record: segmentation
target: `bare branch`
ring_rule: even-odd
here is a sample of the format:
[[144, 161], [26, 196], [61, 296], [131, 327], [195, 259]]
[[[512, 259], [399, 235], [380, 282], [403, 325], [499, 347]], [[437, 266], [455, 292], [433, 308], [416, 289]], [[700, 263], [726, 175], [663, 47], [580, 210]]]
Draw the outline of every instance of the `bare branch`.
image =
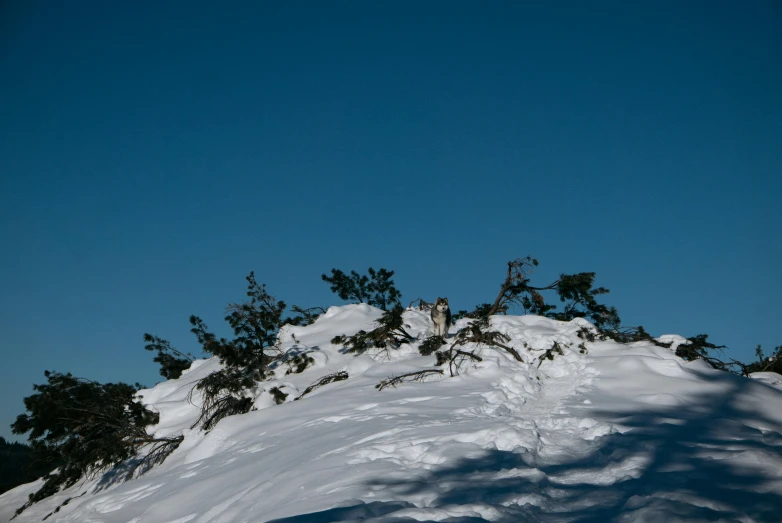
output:
[[443, 375], [443, 370], [439, 369], [425, 369], [427, 370], [418, 371], [391, 377], [379, 383], [374, 387], [381, 391], [385, 388], [390, 387], [394, 387], [406, 381], [422, 381], [427, 375], [436, 374]]
[[325, 376], [321, 378], [311, 385], [305, 389], [305, 391], [294, 400], [298, 400], [302, 398], [317, 388], [330, 383], [344, 380], [348, 379], [349, 375], [346, 371], [339, 371], [339, 372]]

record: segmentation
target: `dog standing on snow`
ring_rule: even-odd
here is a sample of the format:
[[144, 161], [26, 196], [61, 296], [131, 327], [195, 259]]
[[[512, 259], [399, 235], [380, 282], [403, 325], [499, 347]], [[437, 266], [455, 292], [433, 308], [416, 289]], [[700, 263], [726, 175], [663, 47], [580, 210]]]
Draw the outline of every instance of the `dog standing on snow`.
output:
[[444, 339], [447, 337], [449, 328], [452, 322], [452, 317], [447, 298], [442, 298], [438, 297], [431, 311], [431, 318], [434, 324], [436, 336], [440, 336]]

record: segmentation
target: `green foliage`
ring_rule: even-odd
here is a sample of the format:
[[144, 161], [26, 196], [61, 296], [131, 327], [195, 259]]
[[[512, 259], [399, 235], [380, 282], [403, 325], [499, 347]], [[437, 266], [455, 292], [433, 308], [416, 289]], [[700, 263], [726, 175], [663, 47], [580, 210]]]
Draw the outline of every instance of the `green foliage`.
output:
[[437, 335], [429, 337], [419, 345], [419, 351], [422, 356], [428, 356], [432, 354], [441, 348], [445, 341], [441, 336], [435, 336]]
[[159, 443], [172, 451], [182, 438], [155, 438], [147, 434], [146, 427], [158, 422], [158, 415], [145, 408], [134, 396], [140, 386], [121, 383], [103, 384], [65, 374], [46, 371], [48, 384], [34, 385], [36, 393], [24, 399], [27, 414], [19, 415], [11, 427], [15, 434], [29, 433], [28, 438], [36, 455], [44, 466], [57, 467], [56, 471], [48, 475], [42, 488], [30, 496], [29, 501], [16, 512], [19, 513], [31, 504], [74, 484], [83, 477], [123, 462], [136, 455], [142, 446]]
[[436, 361], [435, 366], [441, 366], [452, 361], [454, 355], [452, 351], [444, 351], [442, 352], [435, 352]]
[[215, 335], [209, 332], [207, 326], [201, 319], [194, 315], [190, 317], [191, 328], [205, 352], [215, 355], [226, 367], [240, 369], [247, 378], [253, 381], [264, 380], [268, 364], [276, 358], [268, 352], [276, 346], [278, 332], [283, 323], [282, 315], [286, 307], [285, 303], [277, 300], [266, 291], [265, 285], [259, 285], [252, 271], [246, 278], [248, 284], [247, 295], [250, 299], [242, 303], [234, 303], [227, 306], [225, 318], [233, 330], [235, 337], [231, 341], [224, 338], [217, 339]]
[[263, 378], [268, 357], [265, 353], [266, 349], [276, 345], [278, 332], [283, 323], [282, 315], [286, 307], [285, 303], [277, 300], [266, 292], [265, 285], [258, 285], [253, 272], [247, 277], [248, 284], [247, 295], [250, 299], [246, 302], [232, 304], [228, 306], [225, 319], [231, 326], [236, 337], [231, 343], [221, 347], [215, 354], [228, 366], [236, 366], [251, 367]]
[[202, 412], [195, 426], [200, 424], [205, 430], [209, 430], [221, 419], [229, 415], [245, 413], [252, 409], [253, 399], [245, 395], [245, 391], [267, 378], [270, 364], [279, 359], [278, 334], [284, 322], [282, 315], [287, 305], [282, 301], [278, 301], [266, 291], [266, 287], [257, 283], [253, 271], [246, 278], [248, 284], [247, 291], [248, 301], [227, 306], [225, 319], [231, 327], [235, 336], [232, 340], [217, 338], [200, 318], [191, 315], [192, 331], [196, 336], [204, 351], [218, 357], [224, 368], [211, 374], [197, 383], [195, 389], [202, 392]]
[[213, 372], [200, 380], [188, 395], [188, 401], [193, 402], [193, 392], [197, 390], [202, 393], [201, 404], [201, 412], [199, 417], [191, 427], [201, 426], [204, 430], [210, 430], [222, 419], [230, 415], [243, 414], [251, 410], [253, 403], [253, 399], [244, 395], [244, 391], [257, 382], [243, 368], [227, 367], [221, 370]]
[[[202, 319], [194, 315], [190, 317], [191, 331], [196, 337], [204, 352], [216, 356], [223, 365], [222, 369], [214, 372], [199, 381], [187, 396], [192, 402], [195, 391], [201, 394], [201, 414], [193, 427], [200, 426], [205, 430], [209, 430], [224, 417], [248, 412], [252, 409], [253, 399], [249, 391], [271, 374], [271, 364], [279, 361], [282, 356], [279, 346], [279, 331], [283, 325], [310, 325], [326, 310], [319, 307], [306, 309], [296, 306], [292, 306], [293, 316], [283, 318], [286, 307], [285, 302], [276, 300], [266, 289], [265, 285], [258, 283], [252, 271], [247, 277], [247, 301], [229, 304], [224, 317], [234, 333], [233, 339], [217, 338]], [[158, 350], [158, 357], [154, 360], [161, 363], [161, 373], [166, 377], [178, 377], [190, 363], [184, 360], [185, 356], [171, 347], [167, 341], [145, 334], [146, 350]], [[301, 372], [314, 361], [310, 356], [301, 355], [284, 362], [288, 364], [291, 372]]]
[[395, 287], [392, 278], [394, 271], [389, 271], [383, 268], [375, 271], [371, 266], [368, 270], [369, 275], [360, 275], [353, 269], [349, 276], [339, 269], [331, 269], [331, 276], [321, 275], [322, 280], [330, 284], [330, 289], [342, 299], [348, 301], [356, 301], [360, 303], [366, 303], [384, 310], [395, 307], [400, 305], [401, 294]]
[[284, 393], [279, 387], [274, 387], [268, 391], [272, 396], [275, 402], [275, 404], [279, 405], [285, 402], [285, 401], [289, 394]]
[[505, 346], [504, 344], [510, 341], [510, 337], [497, 331], [488, 330], [490, 329], [489, 317], [482, 317], [471, 322], [457, 332], [454, 338], [454, 345], [464, 345], [468, 343], [473, 343], [482, 344], [490, 346]]
[[362, 330], [351, 336], [341, 335], [333, 338], [331, 343], [337, 345], [344, 345], [349, 353], [362, 353], [371, 348], [397, 348], [403, 343], [408, 343], [416, 339], [404, 329], [403, 314], [404, 310], [399, 303], [395, 307], [385, 312], [377, 321], [377, 328], [369, 332]]
[[185, 354], [172, 347], [170, 342], [159, 337], [144, 333], [145, 350], [157, 353], [153, 361], [160, 363], [160, 375], [167, 379], [176, 379], [180, 377], [183, 372], [189, 368], [193, 361], [193, 356], [190, 354]]
[[21, 443], [10, 443], [0, 436], [0, 494], [20, 485], [31, 482], [49, 473], [55, 468], [56, 464], [51, 464], [45, 466], [36, 460], [31, 447]]
[[[470, 318], [474, 319], [487, 318], [490, 314], [492, 310], [492, 304], [487, 303], [483, 303], [476, 306], [472, 311], [460, 310], [455, 314], [452, 315], [452, 321], [455, 322], [460, 319], [465, 318]], [[502, 313], [507, 312], [507, 308], [500, 308], [497, 312]]]
[[[610, 292], [604, 287], [594, 287], [595, 272], [585, 272], [573, 274], [561, 274], [557, 280], [548, 285], [541, 287], [532, 286], [529, 277], [540, 263], [534, 258], [527, 256], [509, 262], [505, 278], [493, 304], [481, 304], [470, 312], [460, 311], [460, 317], [484, 318], [497, 314], [506, 314], [511, 307], [520, 307], [524, 313], [544, 316], [562, 321], [570, 321], [576, 318], [585, 318], [595, 325], [602, 336], [631, 336], [630, 332], [621, 333], [620, 326], [621, 322], [616, 308], [598, 302], [597, 297]], [[542, 293], [554, 291], [563, 305], [562, 310], [557, 310], [557, 306], [546, 302]], [[643, 329], [639, 327], [638, 335], [642, 336]]]
[[[145, 430], [159, 418], [134, 398], [140, 386], [121, 383], [103, 384], [61, 373], [46, 371], [47, 384], [34, 385], [35, 393], [24, 400], [27, 413], [18, 416], [12, 427], [14, 434], [27, 434], [32, 447], [0, 441], [0, 492], [30, 478], [18, 472], [31, 462], [30, 475], [44, 475], [44, 484], [17, 513], [42, 499], [72, 485], [82, 478], [120, 464], [129, 465], [130, 474], [165, 458], [183, 438], [153, 438]], [[305, 352], [281, 354], [278, 335], [283, 325], [311, 325], [325, 310], [319, 307], [308, 308], [292, 307], [293, 316], [283, 317], [287, 305], [271, 296], [251, 271], [247, 279], [247, 301], [228, 305], [224, 317], [233, 331], [233, 339], [217, 338], [198, 316], [190, 316], [191, 329], [205, 353], [217, 356], [223, 367], [198, 381], [188, 397], [192, 402], [195, 392], [200, 395], [201, 413], [194, 426], [209, 430], [224, 417], [252, 411], [257, 384], [270, 376], [274, 365], [288, 365], [287, 374], [303, 372], [315, 360]], [[445, 340], [437, 335], [422, 341], [418, 350], [424, 356], [435, 354], [438, 366], [448, 364], [452, 377], [464, 361], [483, 361], [476, 353], [462, 350], [468, 343], [504, 350], [517, 361], [523, 361], [507, 335], [491, 329], [490, 317], [520, 307], [525, 312], [564, 321], [585, 318], [596, 327], [578, 330], [580, 353], [587, 353], [586, 343], [608, 338], [623, 343], [645, 341], [668, 347], [655, 339], [641, 327], [622, 327], [617, 309], [597, 301], [610, 291], [604, 287], [595, 287], [595, 272], [561, 274], [557, 280], [543, 287], [531, 286], [530, 277], [539, 261], [529, 256], [508, 262], [506, 275], [494, 303], [482, 303], [470, 311], [459, 311], [453, 318], [471, 318], [456, 334], [449, 348], [442, 350]], [[347, 351], [360, 354], [372, 348], [391, 349], [416, 340], [405, 328], [400, 293], [393, 284], [394, 271], [369, 269], [366, 275], [334, 269], [320, 276], [341, 299], [374, 305], [384, 311], [372, 331], [334, 337], [331, 343], [344, 345]], [[736, 365], [745, 373], [767, 371], [782, 373], [782, 346], [777, 346], [769, 357], [757, 346], [757, 362], [747, 365], [734, 361], [726, 363], [716, 358], [713, 352], [725, 348], [709, 342], [703, 333], [678, 346], [675, 354], [689, 361], [701, 358], [715, 368], [730, 371]], [[145, 350], [155, 353], [162, 377], [175, 380], [192, 364], [193, 356], [176, 350], [167, 340], [145, 333]], [[380, 389], [446, 372], [440, 369], [428, 369], [392, 377], [377, 385]], [[349, 378], [344, 371], [320, 378], [295, 399], [300, 399], [319, 387]], [[556, 342], [539, 357], [538, 365], [563, 353], [563, 347]], [[276, 404], [284, 403], [289, 395], [276, 386], [269, 390]], [[562, 309], [545, 301], [543, 293], [556, 293]], [[419, 299], [421, 309], [429, 305]], [[10, 480], [7, 467], [13, 467]]]
[[508, 262], [508, 266], [506, 276], [496, 299], [487, 311], [484, 306], [479, 306], [473, 313], [475, 317], [488, 316], [501, 313], [506, 313], [512, 305], [521, 305], [525, 311], [531, 314], [544, 314], [548, 309], [537, 289], [529, 285], [529, 276], [538, 265], [538, 260], [528, 256]]
[[561, 321], [570, 321], [575, 318], [585, 318], [595, 325], [599, 332], [618, 329], [621, 322], [615, 307], [611, 307], [598, 303], [595, 297], [611, 292], [603, 287], [593, 288], [595, 276], [595, 272], [584, 272], [575, 274], [562, 274], [554, 285], [561, 302], [565, 303], [564, 310], [560, 312], [547, 312], [548, 316]]
[[295, 305], [290, 308], [297, 315], [286, 318], [283, 322], [283, 324], [288, 324], [296, 326], [305, 326], [313, 324], [318, 317], [327, 311], [321, 307], [313, 307], [305, 309]]
[[544, 351], [544, 354], [539, 357], [538, 369], [544, 361], [547, 360], [553, 361], [556, 354], [557, 355], [564, 355], [563, 351], [561, 347], [558, 342], [554, 341], [552, 347]]
[[301, 373], [309, 366], [315, 363], [315, 361], [312, 357], [305, 353], [299, 353], [285, 358], [284, 363], [290, 368], [286, 371], [286, 375]]
[[719, 346], [708, 342], [708, 334], [701, 334], [694, 337], [687, 338], [688, 343], [682, 344], [677, 347], [675, 354], [687, 361], [692, 361], [698, 359], [702, 359], [708, 363], [713, 367], [720, 370], [729, 370], [728, 364], [713, 357], [709, 351], [717, 350], [727, 348], [724, 346]]
[[586, 327], [581, 327], [576, 333], [578, 337], [585, 341], [592, 342], [598, 341], [599, 337], [598, 333]]
[[[43, 485], [17, 513], [35, 502], [72, 485], [84, 477], [117, 465], [130, 463], [130, 475], [139, 467], [163, 460], [183, 438], [155, 438], [146, 433], [146, 427], [157, 422], [159, 417], [134, 399], [140, 385], [103, 384], [55, 372], [45, 372], [48, 383], [34, 386], [35, 393], [24, 400], [27, 413], [19, 415], [12, 427], [15, 434], [29, 434], [30, 449], [0, 440], [0, 464], [19, 470], [23, 461], [36, 463], [32, 474], [45, 474]], [[283, 317], [287, 305], [271, 296], [251, 271], [247, 279], [247, 301], [228, 305], [224, 317], [233, 331], [233, 339], [217, 338], [197, 315], [190, 318], [191, 328], [204, 352], [216, 356], [223, 367], [200, 380], [190, 392], [190, 401], [197, 392], [201, 405], [201, 415], [194, 425], [209, 430], [224, 417], [251, 411], [258, 383], [268, 378], [275, 365], [287, 364], [289, 373], [300, 373], [315, 361], [306, 352], [281, 354], [278, 335], [283, 325], [311, 325], [324, 310], [318, 307], [308, 309], [292, 306], [293, 316]], [[583, 341], [577, 346], [583, 354], [587, 351], [586, 343], [608, 338], [623, 343], [646, 341], [665, 347], [641, 327], [622, 327], [616, 308], [599, 302], [599, 298], [609, 292], [605, 287], [595, 287], [595, 272], [561, 274], [557, 280], [543, 287], [531, 286], [530, 277], [539, 262], [530, 256], [508, 262], [506, 274], [494, 303], [482, 303], [470, 311], [459, 311], [453, 318], [471, 318], [456, 334], [449, 348], [442, 350], [445, 340], [433, 335], [418, 346], [422, 356], [436, 355], [437, 366], [448, 364], [452, 377], [464, 361], [482, 361], [476, 353], [462, 350], [468, 343], [501, 349], [521, 363], [522, 357], [509, 343], [509, 337], [491, 329], [490, 317], [520, 307], [525, 312], [564, 321], [585, 317], [596, 329], [583, 327], [577, 334]], [[334, 269], [320, 276], [341, 299], [374, 305], [384, 311], [372, 331], [334, 337], [331, 343], [344, 345], [348, 352], [362, 353], [372, 348], [391, 349], [415, 341], [404, 324], [401, 294], [393, 284], [394, 271], [369, 269], [366, 275]], [[782, 346], [777, 346], [768, 358], [758, 346], [756, 362], [746, 365], [733, 361], [725, 363], [712, 354], [725, 347], [712, 344], [703, 333], [678, 346], [675, 354], [689, 361], [701, 358], [715, 368], [730, 371], [736, 365], [745, 373], [764, 371], [782, 372]], [[175, 380], [192, 364], [193, 356], [179, 351], [162, 338], [145, 333], [145, 350], [155, 353], [162, 377]], [[440, 369], [429, 369], [392, 377], [378, 385], [380, 389], [406, 381], [417, 380], [446, 372]], [[349, 378], [345, 371], [320, 378], [295, 399], [300, 399], [318, 387]], [[538, 365], [563, 353], [563, 347], [556, 342], [539, 357]], [[277, 404], [285, 402], [288, 395], [277, 386], [269, 390]], [[542, 295], [555, 292], [561, 308], [546, 302]], [[0, 468], [0, 489], [8, 488], [6, 468]], [[419, 299], [421, 309], [429, 305]]]
[[[498, 333], [487, 330], [489, 317], [498, 314], [505, 314], [513, 307], [520, 307], [525, 313], [543, 316], [562, 321], [570, 321], [576, 318], [586, 318], [597, 328], [597, 333], [582, 329], [579, 335], [589, 342], [608, 337], [630, 339], [650, 338], [642, 328], [621, 330], [617, 309], [598, 302], [597, 297], [610, 291], [603, 287], [594, 288], [595, 272], [586, 272], [571, 274], [561, 274], [557, 280], [543, 287], [531, 286], [530, 276], [539, 264], [535, 258], [529, 256], [508, 262], [506, 274], [495, 301], [491, 304], [486, 303], [478, 305], [473, 311], [459, 311], [457, 316], [477, 319], [457, 334], [457, 342], [466, 343], [467, 340], [503, 348], [521, 362], [521, 358], [515, 350], [505, 344], [508, 340], [503, 340]], [[555, 292], [563, 306], [562, 310], [557, 310], [557, 306], [546, 302], [543, 295], [544, 292]], [[547, 351], [542, 358], [549, 359], [560, 352], [557, 347]], [[585, 344], [581, 352], [586, 352]]]
[[730, 358], [727, 362], [714, 357], [710, 351], [726, 348], [722, 346], [716, 346], [706, 341], [707, 335], [700, 335], [693, 338], [688, 338], [689, 343], [678, 346], [676, 354], [690, 361], [694, 359], [702, 359], [718, 370], [724, 370], [745, 376], [755, 372], [775, 372], [782, 375], [782, 346], [777, 346], [771, 356], [765, 356], [761, 346], [756, 346], [756, 353], [757, 361], [746, 364]]
[[239, 389], [252, 387], [256, 382], [265, 379], [268, 364], [274, 359], [266, 352], [267, 346], [244, 345], [224, 338], [217, 339], [213, 333], [209, 332], [206, 324], [199, 317], [192, 315], [190, 321], [192, 326], [191, 330], [201, 342], [205, 352], [215, 355], [224, 366], [225, 370], [230, 369], [233, 378], [237, 380], [237, 385]]
[[641, 341], [645, 341], [664, 348], [670, 348], [673, 342], [661, 342], [653, 337], [641, 326], [636, 327], [621, 327], [602, 331], [600, 334], [601, 339], [609, 338], [619, 343], [631, 343]]
[[746, 370], [747, 373], [758, 372], [775, 372], [782, 375], [782, 345], [776, 347], [770, 356], [765, 356], [761, 346], [759, 344], [756, 348], [756, 353], [757, 361], [747, 365]]
[[[601, 332], [618, 329], [621, 324], [616, 308], [607, 306], [598, 302], [596, 297], [610, 292], [604, 287], [593, 288], [596, 273], [586, 272], [571, 274], [561, 274], [557, 280], [545, 287], [535, 287], [531, 285], [529, 276], [538, 265], [538, 261], [529, 256], [509, 262], [505, 278], [495, 302], [490, 306], [483, 304], [470, 313], [465, 313], [467, 317], [483, 317], [507, 312], [511, 306], [520, 306], [525, 313], [545, 316], [562, 321], [569, 321], [575, 318], [585, 318], [592, 322]], [[560, 302], [564, 303], [563, 310], [557, 311], [555, 305], [546, 303], [542, 293], [547, 291], [554, 291], [558, 295]]]
[[499, 348], [509, 353], [517, 361], [523, 361], [517, 351], [506, 344], [511, 337], [497, 331], [490, 330], [490, 323], [488, 315], [471, 321], [457, 332], [451, 345], [447, 351], [436, 353], [438, 366], [448, 363], [451, 376], [458, 374], [462, 362], [466, 359], [477, 361], [483, 361], [480, 357], [473, 353], [460, 350], [456, 348], [471, 343]]
[[708, 342], [708, 334], [701, 334], [694, 337], [687, 338], [688, 343], [679, 345], [676, 350], [676, 355], [688, 361], [692, 361], [709, 355], [707, 351], [712, 350], [725, 348], [725, 346], [719, 346]]

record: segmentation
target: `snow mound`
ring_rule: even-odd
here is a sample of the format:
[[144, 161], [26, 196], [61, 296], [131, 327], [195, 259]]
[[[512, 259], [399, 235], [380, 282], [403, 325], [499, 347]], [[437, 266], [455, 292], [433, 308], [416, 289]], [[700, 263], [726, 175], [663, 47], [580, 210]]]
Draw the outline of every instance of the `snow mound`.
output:
[[[197, 361], [182, 377], [140, 392], [143, 402], [160, 413], [160, 424], [149, 429], [158, 435], [185, 434], [184, 442], [166, 461], [131, 482], [111, 482], [111, 473], [87, 480], [27, 509], [15, 522], [37, 522], [60, 507], [46, 522], [111, 523], [163, 523], [274, 522], [278, 523], [395, 522], [692, 521], [779, 521], [782, 496], [782, 396], [776, 374], [760, 373], [748, 379], [711, 369], [702, 362], [684, 362], [668, 349], [650, 343], [618, 344], [611, 341], [583, 342], [578, 331], [594, 328], [584, 320], [564, 322], [533, 316], [493, 316], [492, 327], [511, 338], [507, 344], [521, 355], [523, 363], [496, 347], [465, 345], [462, 350], [475, 352], [482, 360], [463, 363], [456, 377], [445, 374], [379, 391], [374, 387], [381, 379], [435, 366], [435, 356], [421, 357], [416, 346], [433, 332], [427, 313], [415, 310], [405, 311], [406, 330], [418, 341], [390, 350], [374, 350], [358, 357], [331, 343], [334, 336], [372, 329], [382, 312], [366, 305], [333, 306], [310, 327], [285, 327], [280, 335], [283, 350], [307, 354], [316, 362], [300, 374], [287, 374], [287, 365], [277, 366], [273, 379], [258, 385], [254, 412], [226, 418], [208, 433], [191, 428], [199, 413], [187, 397], [198, 380], [220, 367], [216, 360]], [[39, 484], [29, 484], [0, 496], [0, 521], [7, 521]], [[350, 378], [320, 387], [298, 401], [293, 400], [319, 378], [343, 370]], [[276, 386], [288, 394], [285, 404], [275, 405], [268, 391]], [[682, 342], [682, 337], [666, 334], [660, 341]], [[556, 347], [562, 352], [551, 360], [544, 357]], [[452, 335], [468, 320], [463, 320], [451, 329]]]
[[750, 374], [750, 378], [761, 382], [771, 386], [780, 390], [782, 390], [782, 375], [778, 374], [774, 372], [756, 372]]

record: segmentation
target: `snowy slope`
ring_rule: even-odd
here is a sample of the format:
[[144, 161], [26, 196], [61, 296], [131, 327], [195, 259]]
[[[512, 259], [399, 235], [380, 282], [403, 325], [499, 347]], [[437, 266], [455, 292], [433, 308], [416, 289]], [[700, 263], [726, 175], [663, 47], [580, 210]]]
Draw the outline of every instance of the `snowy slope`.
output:
[[[110, 523], [171, 523], [266, 522], [289, 523], [445, 521], [449, 522], [626, 521], [782, 521], [782, 393], [769, 375], [755, 381], [712, 370], [700, 362], [684, 363], [669, 350], [645, 343], [586, 342], [587, 354], [580, 353], [577, 330], [590, 324], [582, 320], [565, 323], [534, 316], [499, 316], [492, 319], [493, 328], [509, 335], [524, 364], [491, 347], [475, 347], [484, 361], [463, 366], [458, 377], [438, 377], [379, 391], [374, 386], [383, 378], [434, 366], [434, 356], [420, 357], [415, 344], [354, 357], [329, 343], [333, 336], [371, 328], [381, 312], [363, 304], [333, 307], [310, 327], [287, 327], [281, 335], [285, 349], [310, 351], [317, 366], [289, 376], [280, 368], [276, 379], [260, 385], [255, 412], [226, 418], [209, 433], [188, 429], [199, 413], [185, 398], [196, 381], [218, 367], [215, 360], [199, 361], [183, 376], [142, 392], [143, 401], [161, 413], [161, 423], [151, 429], [161, 435], [186, 434], [183, 444], [163, 463], [135, 480], [117, 483], [111, 473], [86, 481], [30, 508], [13, 521], [37, 522], [71, 497], [47, 522]], [[7, 521], [37, 485], [31, 483], [0, 496], [0, 521]], [[432, 332], [426, 313], [410, 310], [404, 314], [410, 332], [422, 339]], [[320, 377], [345, 369], [351, 378], [319, 388], [298, 402], [292, 399]], [[290, 393], [286, 404], [274, 406], [267, 389], [277, 386]], [[538, 358], [557, 341], [565, 354], [541, 363]]]

